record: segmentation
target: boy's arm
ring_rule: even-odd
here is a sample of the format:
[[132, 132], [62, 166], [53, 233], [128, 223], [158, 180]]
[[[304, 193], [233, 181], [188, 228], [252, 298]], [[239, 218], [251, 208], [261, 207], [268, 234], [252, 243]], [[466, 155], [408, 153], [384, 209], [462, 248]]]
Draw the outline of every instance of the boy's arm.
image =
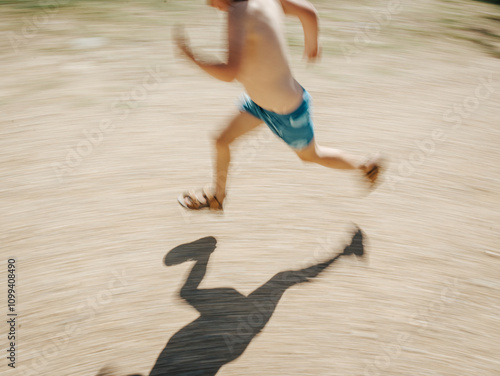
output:
[[319, 34], [319, 22], [317, 10], [315, 8], [308, 0], [280, 0], [281, 4], [286, 15], [292, 15], [298, 17], [303, 27], [305, 44], [305, 54], [310, 61], [320, 56], [320, 49], [318, 40]]
[[243, 13], [244, 9], [240, 8], [233, 8], [228, 13], [228, 58], [227, 63], [217, 62], [206, 62], [198, 58], [189, 47], [185, 38], [178, 29], [175, 31], [174, 38], [178, 46], [185, 55], [207, 73], [220, 80], [228, 82], [233, 81], [236, 77], [240, 67], [242, 51], [245, 38], [245, 28], [243, 24]]

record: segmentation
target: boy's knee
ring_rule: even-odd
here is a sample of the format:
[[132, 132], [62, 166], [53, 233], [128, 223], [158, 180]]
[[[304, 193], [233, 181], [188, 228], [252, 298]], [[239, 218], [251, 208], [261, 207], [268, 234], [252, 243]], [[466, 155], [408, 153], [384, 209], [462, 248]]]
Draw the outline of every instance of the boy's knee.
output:
[[230, 143], [228, 139], [222, 134], [218, 136], [217, 136], [214, 141], [216, 148], [227, 147]]
[[302, 161], [307, 162], [315, 162], [316, 158], [316, 156], [312, 153], [297, 153], [297, 154]]

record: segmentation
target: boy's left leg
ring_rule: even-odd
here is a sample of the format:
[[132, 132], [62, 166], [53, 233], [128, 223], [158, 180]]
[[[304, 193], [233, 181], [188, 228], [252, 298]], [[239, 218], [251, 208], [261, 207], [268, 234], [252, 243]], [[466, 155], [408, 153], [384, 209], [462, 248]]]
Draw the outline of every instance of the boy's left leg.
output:
[[375, 183], [380, 168], [381, 158], [377, 155], [368, 159], [365, 157], [349, 154], [341, 150], [322, 146], [317, 144], [314, 138], [307, 147], [299, 150], [294, 150], [301, 160], [322, 165], [326, 167], [338, 169], [356, 169], [364, 173], [369, 180], [371, 184]]
[[307, 147], [299, 150], [294, 150], [301, 160], [308, 162], [316, 163], [330, 168], [341, 169], [360, 169], [363, 162], [363, 158], [358, 156], [347, 154], [341, 150], [322, 146], [316, 143], [314, 138]]

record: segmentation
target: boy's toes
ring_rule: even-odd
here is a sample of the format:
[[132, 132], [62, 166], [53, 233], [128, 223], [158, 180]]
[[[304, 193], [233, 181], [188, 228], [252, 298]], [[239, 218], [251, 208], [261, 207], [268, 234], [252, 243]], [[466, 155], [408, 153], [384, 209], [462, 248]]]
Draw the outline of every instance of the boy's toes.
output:
[[374, 184], [376, 182], [379, 172], [379, 167], [376, 163], [376, 165], [372, 166], [365, 174], [371, 184]]
[[385, 161], [381, 154], [377, 153], [369, 158], [363, 165], [362, 167], [365, 177], [368, 181], [372, 190], [378, 182], [378, 180], [385, 165]]

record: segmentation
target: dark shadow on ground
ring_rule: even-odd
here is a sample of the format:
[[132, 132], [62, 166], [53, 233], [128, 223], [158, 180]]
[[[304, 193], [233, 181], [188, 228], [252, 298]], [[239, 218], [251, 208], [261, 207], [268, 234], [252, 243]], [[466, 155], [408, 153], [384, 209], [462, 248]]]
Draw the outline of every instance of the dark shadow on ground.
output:
[[149, 376], [215, 376], [222, 366], [238, 358], [246, 349], [250, 343], [263, 329], [273, 314], [281, 298], [287, 289], [297, 284], [307, 282], [318, 275], [342, 256], [354, 255], [361, 257], [364, 253], [362, 232], [357, 228], [350, 243], [343, 251], [334, 255], [329, 259], [300, 270], [280, 272], [247, 296], [230, 287], [207, 289], [198, 288], [205, 275], [210, 256], [216, 247], [216, 238], [206, 237], [190, 243], [181, 245], [171, 250], [164, 259], [165, 265], [170, 266], [179, 264], [186, 261], [196, 261], [180, 291], [180, 297], [194, 307], [200, 314], [198, 318], [181, 329], [173, 335], [157, 359]]
[[500, 0], [475, 0], [475, 1], [487, 3], [491, 4], [500, 5]]
[[317, 276], [341, 256], [353, 254], [363, 255], [363, 243], [362, 234], [359, 229], [354, 235], [351, 244], [340, 253], [326, 261], [301, 270], [280, 272], [263, 285], [246, 297], [233, 288], [198, 289], [198, 287], [205, 275], [209, 258], [216, 246], [216, 239], [210, 236], [175, 248], [165, 256], [165, 265], [172, 265], [189, 260], [197, 260], [180, 292], [180, 296], [200, 312], [200, 316], [173, 335], [158, 358], [149, 376], [172, 375], [181, 376], [214, 376], [222, 366], [238, 358], [245, 350], [253, 339], [267, 324], [285, 291], [291, 286], [305, 282]]

